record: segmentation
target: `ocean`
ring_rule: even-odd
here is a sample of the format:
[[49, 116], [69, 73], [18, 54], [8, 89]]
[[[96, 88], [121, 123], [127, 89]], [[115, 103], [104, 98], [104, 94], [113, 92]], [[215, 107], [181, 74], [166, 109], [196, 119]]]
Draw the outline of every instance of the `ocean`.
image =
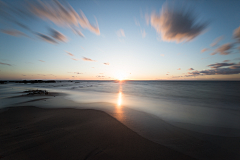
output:
[[[173, 124], [185, 124], [212, 127], [216, 127], [234, 129], [240, 130], [240, 82], [236, 81], [57, 81], [57, 83], [22, 84], [12, 83], [0, 85], [0, 104], [2, 108], [12, 105], [20, 101], [6, 98], [23, 94], [21, 92], [30, 89], [44, 89], [49, 91], [67, 93], [66, 99], [79, 103], [108, 103], [120, 109], [128, 108], [137, 111], [143, 112], [154, 116]], [[106, 109], [100, 107], [96, 108], [105, 111]]]

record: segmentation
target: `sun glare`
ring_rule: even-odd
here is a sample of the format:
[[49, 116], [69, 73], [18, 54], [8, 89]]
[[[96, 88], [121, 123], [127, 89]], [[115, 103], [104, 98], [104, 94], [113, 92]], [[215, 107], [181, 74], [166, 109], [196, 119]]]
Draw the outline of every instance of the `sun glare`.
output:
[[115, 78], [121, 81], [125, 79], [126, 79], [126, 73], [123, 71], [118, 71], [117, 73], [116, 71]]

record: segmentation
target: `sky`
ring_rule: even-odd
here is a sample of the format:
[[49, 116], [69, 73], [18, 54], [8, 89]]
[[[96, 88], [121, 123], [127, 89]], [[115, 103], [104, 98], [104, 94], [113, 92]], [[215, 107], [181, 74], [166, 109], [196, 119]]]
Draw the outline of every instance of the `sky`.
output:
[[0, 80], [33, 80], [37, 79], [48, 80], [240, 80], [240, 1], [234, 0], [230, 1], [224, 0], [207, 0], [161, 1], [133, 0], [129, 1], [121, 0], [110, 1], [106, 0], [77, 0], [55, 1], [48, 0], [42, 1], [0, 0]]

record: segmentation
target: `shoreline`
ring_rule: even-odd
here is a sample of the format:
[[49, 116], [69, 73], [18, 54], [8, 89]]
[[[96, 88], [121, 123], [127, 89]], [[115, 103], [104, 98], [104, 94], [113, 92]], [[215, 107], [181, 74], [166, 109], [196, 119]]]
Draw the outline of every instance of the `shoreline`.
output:
[[[9, 108], [18, 108], [24, 106], [34, 106], [40, 109], [47, 110], [74, 110], [80, 112], [83, 110], [92, 110], [96, 111], [103, 112], [114, 119], [119, 123], [123, 125], [127, 128], [135, 133], [139, 136], [153, 143], [155, 143], [182, 154], [198, 159], [239, 159], [240, 155], [238, 152], [240, 147], [240, 144], [236, 143], [240, 140], [240, 136], [234, 137], [226, 137], [214, 135], [206, 134], [178, 127], [168, 122], [163, 120], [156, 116], [143, 112], [131, 109], [125, 106], [120, 108], [114, 104], [101, 102], [95, 103], [77, 103], [71, 100], [64, 98], [67, 94], [63, 93], [50, 93], [47, 95], [25, 95], [9, 98], [10, 99], [15, 98], [14, 102], [15, 101], [21, 101], [21, 103], [16, 103]], [[6, 110], [4, 109], [0, 109], [0, 114]], [[27, 116], [27, 113], [23, 113], [22, 116]], [[196, 125], [194, 126], [189, 126], [192, 128], [197, 127]], [[61, 115], [62, 116], [66, 113], [62, 112]], [[89, 117], [90, 119], [94, 119], [94, 117]], [[97, 129], [95, 133], [98, 133]], [[106, 135], [108, 133], [103, 133]]]
[[18, 107], [11, 107], [0, 113], [0, 121], [1, 125], [0, 136], [0, 141], [2, 145], [0, 147], [0, 157], [4, 159], [41, 159], [45, 158], [50, 159], [194, 159], [190, 157], [172, 149], [150, 141], [142, 137], [119, 122], [114, 118], [102, 111], [87, 109], [46, 109], [29, 106], [20, 106]]

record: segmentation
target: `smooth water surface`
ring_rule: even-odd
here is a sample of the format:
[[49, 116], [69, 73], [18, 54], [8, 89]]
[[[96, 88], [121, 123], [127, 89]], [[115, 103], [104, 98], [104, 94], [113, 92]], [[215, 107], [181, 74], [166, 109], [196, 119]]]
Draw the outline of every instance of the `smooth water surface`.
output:
[[119, 108], [129, 108], [151, 114], [167, 121], [185, 123], [197, 125], [240, 129], [240, 82], [205, 81], [124, 81], [62, 81], [57, 83], [45, 84], [19, 84], [11, 83], [0, 86], [0, 95], [2, 107], [7, 106], [13, 102], [5, 99], [6, 97], [10, 97], [14, 95], [18, 95], [18, 93], [27, 89], [44, 89], [52, 91], [63, 92], [69, 95], [65, 98], [81, 103], [104, 102], [115, 104]]

